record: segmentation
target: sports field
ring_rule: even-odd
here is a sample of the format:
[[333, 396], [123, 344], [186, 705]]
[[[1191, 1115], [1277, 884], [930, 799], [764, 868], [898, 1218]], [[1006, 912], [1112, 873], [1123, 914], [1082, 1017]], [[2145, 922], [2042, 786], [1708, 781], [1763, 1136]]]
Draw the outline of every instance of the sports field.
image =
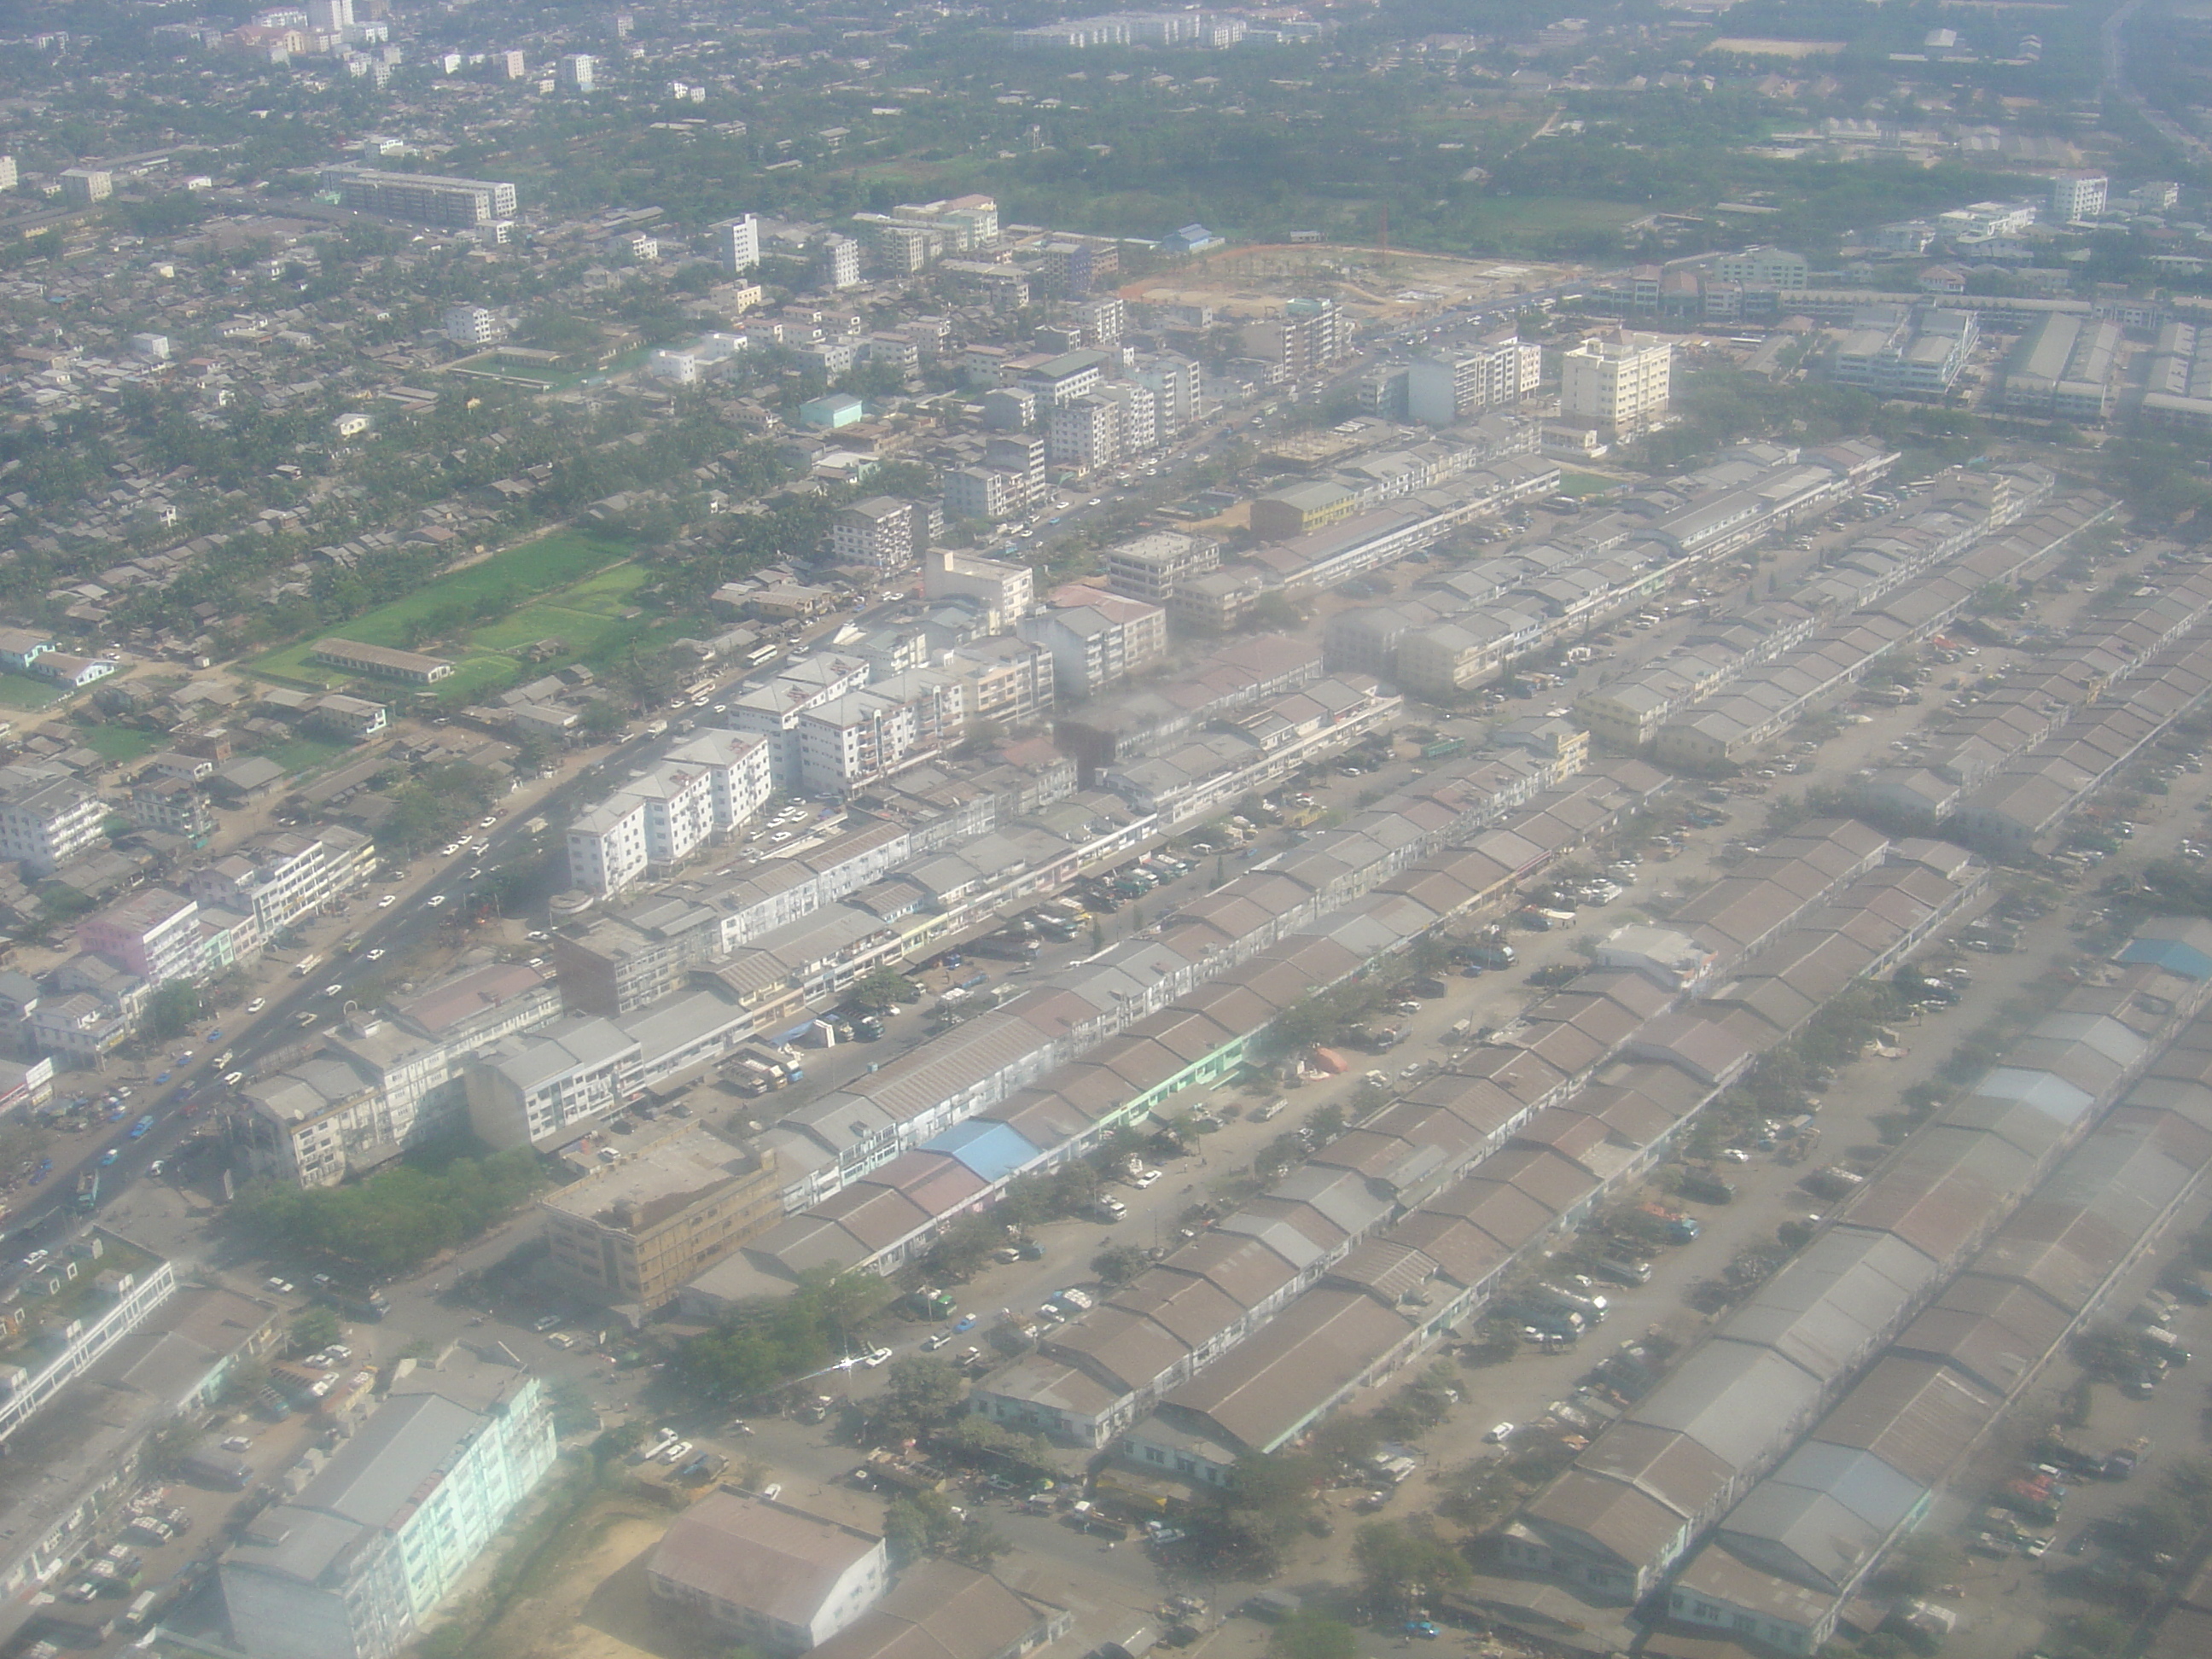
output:
[[[627, 562], [628, 543], [567, 529], [513, 548], [329, 631], [336, 636], [445, 657], [455, 662], [456, 674], [436, 688], [446, 697], [467, 697], [588, 655], [620, 622], [648, 573]], [[252, 665], [260, 676], [302, 685], [335, 686], [356, 677], [307, 661], [316, 641], [309, 639], [265, 655]], [[535, 643], [554, 640], [562, 643], [540, 662], [528, 662], [519, 653]], [[493, 618], [471, 626], [468, 618], [485, 613]]]

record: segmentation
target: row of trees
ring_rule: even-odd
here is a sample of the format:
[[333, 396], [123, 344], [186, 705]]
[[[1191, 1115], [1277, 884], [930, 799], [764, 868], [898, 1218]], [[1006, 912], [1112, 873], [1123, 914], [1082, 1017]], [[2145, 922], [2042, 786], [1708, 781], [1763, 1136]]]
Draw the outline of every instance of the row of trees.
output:
[[868, 1327], [882, 1316], [894, 1292], [889, 1282], [878, 1275], [830, 1267], [808, 1270], [792, 1295], [743, 1307], [723, 1327], [690, 1339], [679, 1352], [674, 1370], [685, 1382], [715, 1398], [732, 1401], [761, 1398], [815, 1374], [824, 1372], [863, 1347]]

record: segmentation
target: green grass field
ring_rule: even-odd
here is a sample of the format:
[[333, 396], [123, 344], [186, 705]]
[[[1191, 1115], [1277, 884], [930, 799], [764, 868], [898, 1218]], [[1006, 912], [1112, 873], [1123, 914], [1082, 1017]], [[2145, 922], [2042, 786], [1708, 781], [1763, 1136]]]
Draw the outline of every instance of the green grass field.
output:
[[61, 689], [46, 681], [16, 672], [0, 672], [0, 706], [22, 710], [38, 710], [49, 706], [63, 695]]
[[[353, 620], [331, 634], [369, 643], [422, 651], [454, 660], [456, 673], [436, 688], [447, 698], [464, 698], [568, 663], [590, 653], [620, 621], [648, 574], [637, 565], [615, 563], [629, 554], [627, 543], [574, 531], [560, 531], [508, 550]], [[354, 677], [307, 661], [316, 641], [310, 639], [263, 656], [252, 666], [258, 675], [296, 684], [336, 687]], [[521, 602], [506, 615], [464, 631], [458, 649], [452, 638], [410, 645], [410, 625], [502, 597]], [[563, 641], [562, 649], [542, 664], [526, 664], [514, 653], [551, 636]]]
[[1578, 497], [1601, 493], [1622, 487], [1620, 481], [1589, 473], [1566, 471], [1562, 474], [1560, 494]]
[[158, 746], [155, 737], [134, 728], [106, 725], [77, 728], [77, 741], [113, 763], [127, 763], [153, 751]]

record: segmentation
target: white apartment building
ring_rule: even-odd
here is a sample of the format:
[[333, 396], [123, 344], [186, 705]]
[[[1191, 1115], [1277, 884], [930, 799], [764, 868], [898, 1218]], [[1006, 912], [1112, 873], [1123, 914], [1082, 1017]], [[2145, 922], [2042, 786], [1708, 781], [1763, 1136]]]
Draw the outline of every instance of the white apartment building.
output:
[[1094, 392], [1064, 401], [1055, 401], [1047, 423], [1048, 463], [1087, 473], [1111, 465], [1120, 458], [1122, 412], [1120, 404]]
[[738, 274], [757, 266], [761, 262], [758, 219], [755, 215], [746, 214], [730, 223], [718, 227], [715, 232], [717, 253], [721, 264], [732, 274]]
[[1085, 605], [1060, 608], [1024, 619], [1018, 630], [1023, 638], [1044, 647], [1053, 657], [1056, 691], [1062, 700], [1080, 701], [1164, 658], [1167, 644], [1166, 612], [1161, 606], [1103, 593]]
[[924, 556], [923, 594], [929, 600], [963, 597], [976, 602], [986, 613], [988, 632], [1004, 633], [1031, 610], [1035, 603], [1034, 571], [1026, 564], [988, 558], [935, 548]]
[[561, 84], [569, 91], [587, 94], [595, 89], [596, 58], [589, 54], [572, 54], [560, 58], [558, 73]]
[[586, 1016], [563, 1020], [534, 1036], [506, 1037], [477, 1055], [464, 1073], [471, 1127], [478, 1138], [495, 1148], [556, 1146], [628, 1103], [642, 1088], [643, 1049], [639, 1041], [605, 1018]]
[[965, 722], [963, 687], [958, 677], [933, 670], [913, 670], [808, 710], [799, 717], [797, 730], [802, 783], [807, 789], [846, 793], [888, 775], [958, 739]]
[[369, 881], [378, 861], [374, 844], [366, 836], [334, 825], [310, 836], [288, 831], [270, 832], [252, 838], [236, 852], [191, 872], [186, 878], [186, 891], [203, 902], [252, 915], [263, 938], [272, 939], [294, 923]]
[[947, 471], [943, 476], [943, 502], [948, 518], [990, 525], [1016, 516], [1028, 504], [1029, 490], [1025, 477], [989, 467], [965, 467]]
[[605, 896], [620, 892], [653, 870], [673, 868], [720, 832], [726, 832], [755, 817], [775, 790], [774, 744], [760, 734], [710, 731], [677, 744], [656, 764], [615, 794], [580, 813], [566, 834], [569, 885]]
[[2051, 176], [2051, 211], [2054, 220], [2063, 224], [2098, 219], [2106, 211], [2110, 181], [2104, 173], [2056, 173]]
[[1158, 427], [1163, 441], [1189, 428], [1200, 417], [1202, 390], [1202, 369], [1196, 361], [1169, 354], [1140, 356], [1127, 374], [1127, 380], [1151, 391], [1155, 397]]
[[504, 334], [496, 313], [482, 306], [455, 305], [447, 307], [443, 314], [442, 332], [450, 342], [466, 346], [484, 346], [496, 343]]
[[1541, 346], [1510, 333], [1475, 343], [1460, 345], [1413, 362], [1407, 370], [1407, 407], [1413, 420], [1443, 426], [1466, 419], [1488, 408], [1514, 403], [1535, 392], [1541, 378]]
[[881, 569], [899, 569], [913, 563], [918, 552], [913, 504], [895, 498], [878, 495], [840, 507], [833, 516], [830, 534], [831, 556], [840, 562], [871, 564]]
[[1562, 415], [1565, 419], [1593, 422], [1621, 436], [1642, 432], [1666, 412], [1670, 397], [1672, 349], [1670, 343], [1624, 333], [1617, 338], [1590, 338], [1565, 354], [1562, 359]]
[[38, 763], [20, 763], [0, 769], [0, 860], [22, 862], [35, 872], [47, 872], [100, 841], [107, 809], [70, 775], [58, 768]]
[[833, 234], [823, 240], [821, 252], [824, 283], [833, 289], [842, 290], [860, 285], [861, 281], [862, 246], [857, 240]]
[[1121, 458], [1139, 455], [1157, 447], [1161, 439], [1156, 395], [1146, 387], [1133, 380], [1119, 380], [1103, 386], [1093, 395], [1117, 406], [1121, 416], [1117, 437], [1117, 450]]
[[1718, 257], [1713, 267], [1716, 280], [1740, 283], [1747, 289], [1767, 291], [1802, 291], [1808, 287], [1809, 264], [1802, 254], [1763, 246]]
[[445, 1599], [555, 1464], [557, 1445], [551, 1414], [538, 1379], [522, 1370], [444, 1378], [435, 1368], [417, 1365], [397, 1381], [386, 1400], [293, 1497], [263, 1511], [222, 1556], [220, 1578], [233, 1639], [247, 1659], [392, 1659], [420, 1637]]
[[872, 669], [866, 658], [814, 657], [788, 665], [766, 685], [740, 694], [730, 701], [728, 719], [738, 732], [764, 737], [769, 740], [774, 781], [778, 787], [797, 787], [801, 775], [796, 727], [803, 713], [848, 694], [867, 683]]

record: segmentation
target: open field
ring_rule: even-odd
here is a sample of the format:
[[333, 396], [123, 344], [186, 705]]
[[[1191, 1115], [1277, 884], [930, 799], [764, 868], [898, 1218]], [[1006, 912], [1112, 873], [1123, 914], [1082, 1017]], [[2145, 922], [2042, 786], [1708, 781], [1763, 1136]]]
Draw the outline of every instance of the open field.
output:
[[[330, 631], [337, 636], [403, 649], [417, 649], [454, 659], [457, 673], [437, 688], [443, 696], [465, 696], [508, 683], [529, 672], [545, 672], [587, 654], [617, 625], [647, 573], [626, 562], [627, 543], [564, 529], [495, 556]], [[307, 661], [313, 639], [266, 654], [252, 665], [263, 677], [307, 685], [337, 686], [356, 677]], [[526, 663], [518, 653], [531, 645], [553, 638], [562, 646], [538, 664]], [[503, 599], [516, 608], [477, 626], [468, 626], [471, 616], [496, 608]]]
[[489, 1659], [719, 1659], [731, 1648], [653, 1599], [647, 1584], [642, 1565], [674, 1516], [621, 1493], [609, 1492], [572, 1521], [529, 1575], [521, 1597], [481, 1637], [472, 1651]]
[[46, 681], [27, 675], [10, 672], [0, 672], [0, 707], [27, 710], [42, 709], [57, 701], [63, 694], [59, 688]]
[[155, 739], [149, 734], [131, 727], [105, 725], [77, 727], [74, 732], [75, 740], [114, 763], [127, 763], [153, 751], [158, 746]]
[[[1285, 244], [1237, 247], [1192, 260], [1174, 270], [1133, 281], [1119, 290], [1124, 300], [1209, 307], [1230, 318], [1259, 318], [1279, 312], [1289, 300], [1302, 297], [1334, 297], [1353, 316], [1401, 321], [1459, 306], [1509, 301], [1514, 295], [1545, 288], [1572, 276], [1572, 266], [1399, 252], [1382, 254], [1376, 247]], [[1606, 209], [1615, 224], [1631, 211], [1615, 204], [1575, 204]]]

